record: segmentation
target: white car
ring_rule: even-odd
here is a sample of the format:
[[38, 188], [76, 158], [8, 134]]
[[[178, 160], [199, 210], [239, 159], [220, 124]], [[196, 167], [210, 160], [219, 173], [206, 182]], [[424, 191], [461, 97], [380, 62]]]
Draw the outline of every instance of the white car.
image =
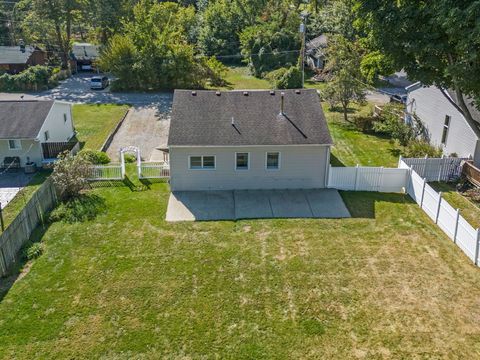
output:
[[109, 81], [108, 77], [104, 76], [103, 77], [97, 76], [95, 76], [91, 78], [90, 83], [90, 88], [95, 90], [97, 89], [102, 90], [109, 86]]

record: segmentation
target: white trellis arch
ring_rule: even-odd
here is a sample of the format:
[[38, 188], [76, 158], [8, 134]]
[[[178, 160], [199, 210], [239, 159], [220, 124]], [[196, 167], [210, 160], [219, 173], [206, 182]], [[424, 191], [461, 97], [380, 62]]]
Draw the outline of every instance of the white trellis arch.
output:
[[125, 176], [125, 161], [124, 154], [127, 153], [135, 153], [136, 157], [137, 167], [137, 171], [140, 171], [141, 163], [141, 153], [139, 148], [135, 146], [128, 146], [124, 147], [121, 147], [119, 151], [121, 163], [121, 174], [123, 179]]

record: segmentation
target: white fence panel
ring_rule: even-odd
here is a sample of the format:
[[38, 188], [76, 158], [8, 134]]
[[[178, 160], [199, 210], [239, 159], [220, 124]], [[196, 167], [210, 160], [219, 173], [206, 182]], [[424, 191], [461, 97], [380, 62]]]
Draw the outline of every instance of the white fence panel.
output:
[[425, 187], [425, 189], [423, 197], [422, 208], [430, 218], [434, 221], [436, 221], [436, 217], [438, 209], [439, 199], [440, 201], [440, 195], [432, 188], [427, 184]]
[[357, 172], [357, 168], [353, 167], [330, 167], [329, 176], [329, 180], [328, 187], [337, 189], [342, 190], [355, 190], [356, 176]]
[[383, 168], [382, 177], [382, 181], [378, 189], [379, 192], [401, 192], [405, 191], [409, 181], [409, 169], [401, 169]]
[[477, 232], [461, 215], [459, 218], [457, 234], [456, 243], [469, 258], [473, 261], [475, 261], [475, 254], [477, 243]]
[[369, 168], [365, 167], [359, 167], [358, 169], [356, 190], [361, 191], [378, 191], [381, 182], [382, 172], [382, 168], [377, 168], [373, 167]]
[[[423, 178], [425, 178], [429, 181], [452, 181], [459, 178], [461, 176], [462, 166], [462, 162], [467, 159], [459, 158], [446, 157], [442, 158], [400, 158], [399, 167], [409, 166]], [[401, 165], [403, 161], [404, 165]]]
[[163, 163], [141, 163], [139, 170], [139, 178], [142, 179], [153, 178], [160, 179], [165, 178], [169, 178], [170, 174], [170, 169], [169, 164], [161, 162]]
[[412, 197], [412, 199], [416, 201], [418, 205], [420, 205], [422, 201], [422, 197], [424, 185], [424, 179], [421, 178], [416, 172], [412, 171], [409, 185], [407, 190], [408, 194]]
[[437, 223], [440, 228], [454, 241], [457, 218], [457, 212], [446, 200], [442, 199], [441, 204], [439, 211]]
[[123, 180], [122, 166], [119, 164], [117, 165], [94, 165], [90, 167], [90, 173], [88, 179], [90, 181], [115, 180]]

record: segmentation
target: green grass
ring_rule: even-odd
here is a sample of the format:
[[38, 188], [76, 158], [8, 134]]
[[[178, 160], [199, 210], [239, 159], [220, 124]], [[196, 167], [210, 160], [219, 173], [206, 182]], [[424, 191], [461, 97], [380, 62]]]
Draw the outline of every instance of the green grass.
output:
[[233, 67], [228, 67], [228, 71], [225, 78], [226, 82], [226, 86], [219, 89], [221, 90], [229, 90], [252, 89], [271, 89], [271, 85], [267, 80], [254, 77], [246, 66], [231, 66]]
[[[360, 131], [351, 123], [344, 121], [342, 111], [330, 111], [328, 104], [324, 103], [323, 107], [332, 137], [335, 145], [332, 151], [332, 166], [354, 166], [358, 164], [365, 166], [374, 166], [397, 167], [398, 161], [402, 148], [394, 143], [391, 139], [386, 138], [374, 133], [365, 133]], [[363, 105], [351, 104], [349, 118], [358, 114], [367, 115], [372, 113], [371, 104]]]
[[228, 222], [166, 223], [164, 219], [169, 193], [167, 184], [152, 184], [141, 189], [124, 187], [97, 188], [91, 192], [103, 199], [107, 208], [91, 221], [70, 224], [58, 222], [39, 232], [46, 245], [45, 252], [13, 286], [0, 302], [0, 359], [64, 358], [155, 359], [162, 358], [276, 359], [426, 358], [477, 358], [479, 354], [480, 272], [404, 194], [342, 193], [355, 218], [339, 220], [260, 220]]
[[129, 106], [124, 105], [104, 104], [82, 104], [73, 106], [73, 114], [75, 127], [78, 133], [77, 137], [82, 144], [83, 142], [83, 147], [88, 149], [99, 150], [103, 143], [114, 128], [124, 115]]
[[443, 198], [453, 207], [460, 210], [462, 216], [475, 228], [480, 228], [480, 208], [474, 203], [460, 193], [456, 189], [455, 184], [442, 182], [435, 182], [429, 184], [438, 192], [442, 192]]
[[3, 210], [3, 215], [5, 228], [14, 220], [24, 207], [26, 203], [30, 200], [33, 195], [43, 183], [50, 174], [50, 171], [40, 171], [35, 174], [29, 184], [20, 190], [17, 194], [12, 200]]

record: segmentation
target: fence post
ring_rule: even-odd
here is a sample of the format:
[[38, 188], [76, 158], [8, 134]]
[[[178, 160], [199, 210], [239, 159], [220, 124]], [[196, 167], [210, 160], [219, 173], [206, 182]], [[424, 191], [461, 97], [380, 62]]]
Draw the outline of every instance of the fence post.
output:
[[380, 177], [377, 188], [377, 192], [380, 192], [380, 188], [381, 189], [383, 185], [384, 171], [384, 167], [382, 166], [380, 170]]
[[425, 155], [424, 160], [423, 172], [421, 176], [425, 178], [426, 178], [427, 163], [428, 161], [428, 155]]
[[421, 196], [420, 207], [423, 208], [423, 203], [425, 190], [426, 184], [426, 178], [423, 178], [422, 192]]
[[438, 222], [441, 206], [442, 198], [442, 192], [439, 192], [439, 198], [437, 208], [435, 222], [436, 225]]
[[456, 214], [456, 218], [454, 234], [453, 240], [456, 245], [456, 241], [458, 230], [459, 221], [460, 215], [460, 209], [457, 209]]
[[478, 267], [478, 260], [480, 241], [480, 229], [477, 229], [477, 237], [476, 241], [475, 256], [474, 262]]
[[359, 164], [356, 165], [355, 178], [354, 187], [354, 191], [357, 191], [357, 182], [358, 178]]
[[401, 154], [399, 157], [398, 167], [402, 166], [401, 165], [402, 159], [403, 161], [403, 157]]

